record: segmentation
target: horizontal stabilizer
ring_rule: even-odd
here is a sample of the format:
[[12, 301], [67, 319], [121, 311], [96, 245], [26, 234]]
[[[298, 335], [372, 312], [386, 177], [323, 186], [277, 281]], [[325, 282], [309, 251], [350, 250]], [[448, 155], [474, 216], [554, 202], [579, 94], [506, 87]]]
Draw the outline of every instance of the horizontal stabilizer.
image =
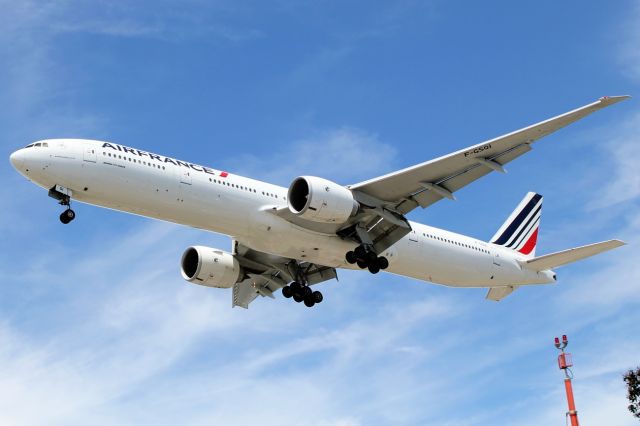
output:
[[511, 286], [495, 287], [490, 288], [486, 296], [487, 300], [499, 301], [511, 294], [515, 290], [520, 286], [515, 286], [509, 285]]
[[550, 269], [565, 265], [579, 260], [587, 258], [612, 249], [625, 245], [624, 241], [616, 240], [611, 240], [603, 242], [597, 243], [570, 249], [559, 252], [541, 256], [527, 261], [520, 262], [523, 267], [535, 271], [541, 271]]

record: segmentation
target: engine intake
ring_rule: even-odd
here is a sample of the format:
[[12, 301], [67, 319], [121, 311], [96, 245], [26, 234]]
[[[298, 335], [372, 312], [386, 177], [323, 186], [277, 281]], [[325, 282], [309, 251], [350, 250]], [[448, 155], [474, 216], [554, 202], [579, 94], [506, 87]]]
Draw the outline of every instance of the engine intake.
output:
[[232, 254], [218, 249], [201, 246], [193, 246], [186, 249], [182, 256], [181, 263], [181, 272], [184, 279], [192, 283], [210, 287], [225, 288], [229, 288], [241, 280], [243, 274], [237, 259]]
[[356, 214], [359, 207], [358, 203], [349, 189], [328, 180], [317, 177], [309, 176], [302, 176], [295, 179], [289, 187], [287, 200], [289, 209], [291, 212], [305, 219], [317, 222], [332, 223], [336, 223], [340, 224], [344, 223], [351, 217]]

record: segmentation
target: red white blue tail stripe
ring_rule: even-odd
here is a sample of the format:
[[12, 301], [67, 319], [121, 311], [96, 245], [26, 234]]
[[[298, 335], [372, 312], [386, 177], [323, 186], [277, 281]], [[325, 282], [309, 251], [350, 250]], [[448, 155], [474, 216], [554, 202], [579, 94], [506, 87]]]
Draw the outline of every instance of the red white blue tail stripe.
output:
[[528, 256], [534, 256], [537, 243], [538, 230], [540, 222], [543, 197], [539, 194], [533, 192], [529, 192], [522, 201], [496, 233], [491, 240], [492, 244], [500, 245], [511, 249]]

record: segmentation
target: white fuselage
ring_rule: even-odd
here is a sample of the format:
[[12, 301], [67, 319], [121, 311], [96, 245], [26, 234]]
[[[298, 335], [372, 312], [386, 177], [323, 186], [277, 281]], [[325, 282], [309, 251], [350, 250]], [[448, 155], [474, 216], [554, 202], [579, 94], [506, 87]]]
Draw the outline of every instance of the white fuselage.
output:
[[[97, 141], [62, 139], [42, 141], [40, 146], [21, 149], [12, 155], [14, 166], [29, 179], [48, 190], [57, 184], [70, 189], [74, 200], [224, 234], [255, 250], [338, 268], [355, 268], [345, 261], [345, 253], [357, 245], [353, 242], [344, 240], [334, 234], [323, 234], [304, 229], [274, 214], [274, 208], [286, 206], [287, 188], [119, 145]], [[518, 261], [523, 258], [513, 251], [475, 239], [411, 221], [412, 232], [381, 254], [389, 259], [388, 272], [445, 285], [464, 287], [494, 287], [498, 286], [552, 283], [554, 274], [550, 271], [537, 272], [521, 268]]]

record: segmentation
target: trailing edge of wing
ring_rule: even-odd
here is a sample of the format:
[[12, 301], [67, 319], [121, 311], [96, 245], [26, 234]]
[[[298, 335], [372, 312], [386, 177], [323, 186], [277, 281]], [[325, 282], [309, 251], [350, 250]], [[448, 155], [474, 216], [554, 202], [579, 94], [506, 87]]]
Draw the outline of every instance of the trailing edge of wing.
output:
[[524, 262], [520, 262], [523, 267], [535, 271], [541, 271], [551, 269], [593, 256], [603, 252], [617, 248], [626, 244], [622, 241], [618, 240], [610, 240], [602, 242], [579, 247], [541, 256]]

